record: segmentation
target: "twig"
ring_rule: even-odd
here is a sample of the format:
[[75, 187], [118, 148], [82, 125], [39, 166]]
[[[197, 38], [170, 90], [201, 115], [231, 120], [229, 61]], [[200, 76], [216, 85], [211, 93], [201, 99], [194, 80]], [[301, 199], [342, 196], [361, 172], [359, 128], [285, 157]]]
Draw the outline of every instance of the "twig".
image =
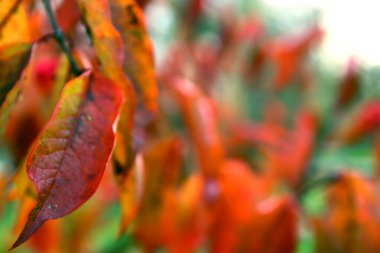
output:
[[75, 61], [71, 51], [68, 44], [65, 39], [64, 35], [58, 25], [53, 13], [53, 11], [49, 0], [43, 0], [43, 3], [53, 30], [55, 39], [67, 56], [70, 63], [72, 69], [75, 75], [78, 76], [82, 73]]

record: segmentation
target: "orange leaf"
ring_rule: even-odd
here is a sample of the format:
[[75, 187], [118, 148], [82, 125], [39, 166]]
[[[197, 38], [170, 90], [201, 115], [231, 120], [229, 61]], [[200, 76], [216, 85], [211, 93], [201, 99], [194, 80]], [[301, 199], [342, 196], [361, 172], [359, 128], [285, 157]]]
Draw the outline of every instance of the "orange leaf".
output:
[[0, 4], [0, 31], [3, 27], [8, 21], [12, 15], [16, 10], [18, 6], [21, 2], [21, 0], [8, 0], [4, 1], [1, 1]]
[[145, 26], [144, 14], [137, 4], [135, 0], [110, 0], [110, 4], [112, 15], [112, 20], [116, 28], [120, 31], [124, 44], [124, 51], [125, 55], [124, 62], [124, 68], [126, 72], [136, 88], [139, 88], [145, 103], [146, 108], [150, 110], [151, 112], [156, 113], [158, 108], [157, 102], [158, 92], [156, 79], [155, 75], [153, 53], [153, 46]]
[[222, 163], [224, 158], [224, 152], [223, 145], [219, 133], [216, 109], [213, 101], [202, 94], [193, 83], [184, 79], [177, 78], [172, 83], [170, 87], [180, 107], [181, 111], [184, 116], [191, 138], [194, 142], [200, 165], [202, 170], [206, 177], [214, 177], [217, 175], [219, 167]]
[[321, 220], [317, 220], [316, 225], [317, 236], [316, 240], [317, 244], [317, 252], [325, 252], [329, 249], [333, 249], [333, 252], [348, 252], [352, 253], [367, 252], [379, 252], [380, 248], [380, 236], [378, 232], [380, 228], [380, 219], [379, 213], [380, 207], [379, 190], [373, 182], [364, 178], [356, 173], [347, 172], [342, 175], [340, 180], [329, 189], [328, 196], [329, 203], [327, 212]]

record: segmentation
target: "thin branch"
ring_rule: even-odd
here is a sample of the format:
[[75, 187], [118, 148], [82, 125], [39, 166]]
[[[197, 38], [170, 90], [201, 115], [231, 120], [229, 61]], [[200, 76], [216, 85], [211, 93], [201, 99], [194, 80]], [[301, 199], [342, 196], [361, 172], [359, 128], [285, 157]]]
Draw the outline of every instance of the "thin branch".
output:
[[61, 48], [67, 56], [70, 63], [72, 69], [75, 75], [78, 76], [82, 73], [75, 61], [69, 46], [65, 39], [64, 35], [59, 27], [55, 17], [54, 16], [52, 8], [50, 4], [50, 0], [43, 0], [43, 3], [53, 30], [55, 39], [60, 46]]

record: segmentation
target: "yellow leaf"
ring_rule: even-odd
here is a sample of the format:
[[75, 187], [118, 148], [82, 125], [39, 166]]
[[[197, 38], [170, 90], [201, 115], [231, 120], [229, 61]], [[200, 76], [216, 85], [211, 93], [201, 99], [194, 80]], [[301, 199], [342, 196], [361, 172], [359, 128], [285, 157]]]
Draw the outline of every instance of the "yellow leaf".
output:
[[120, 31], [124, 44], [124, 51], [125, 55], [124, 64], [124, 68], [133, 83], [141, 92], [146, 106], [151, 112], [155, 113], [158, 107], [157, 102], [158, 91], [154, 67], [153, 48], [152, 43], [146, 29], [144, 22], [144, 16], [142, 11], [135, 0], [110, 0], [110, 3], [112, 15], [112, 20], [116, 28]]

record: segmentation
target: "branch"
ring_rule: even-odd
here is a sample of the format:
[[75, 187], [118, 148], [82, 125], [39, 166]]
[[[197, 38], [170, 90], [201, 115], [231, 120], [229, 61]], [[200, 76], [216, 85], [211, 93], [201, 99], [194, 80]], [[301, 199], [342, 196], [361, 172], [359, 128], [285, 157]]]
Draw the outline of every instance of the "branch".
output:
[[64, 35], [58, 25], [53, 13], [52, 8], [50, 4], [50, 0], [43, 0], [43, 3], [49, 19], [51, 25], [53, 29], [55, 39], [60, 46], [61, 48], [67, 56], [70, 63], [72, 69], [75, 75], [78, 76], [82, 73], [80, 69], [76, 63], [73, 56], [68, 44], [65, 39]]

